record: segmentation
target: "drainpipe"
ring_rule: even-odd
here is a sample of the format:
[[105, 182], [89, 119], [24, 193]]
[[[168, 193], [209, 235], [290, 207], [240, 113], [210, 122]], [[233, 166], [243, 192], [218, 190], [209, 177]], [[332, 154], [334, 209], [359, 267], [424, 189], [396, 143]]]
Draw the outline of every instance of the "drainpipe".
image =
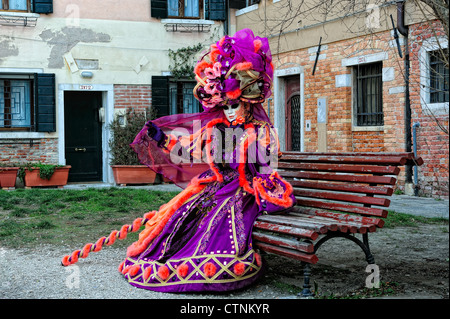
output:
[[[413, 148], [414, 156], [417, 157], [417, 129], [420, 125], [420, 123], [419, 122], [415, 122], [413, 125]], [[417, 165], [414, 165], [414, 196], [418, 196], [418, 189], [419, 191], [418, 182], [418, 170]]]
[[[405, 99], [404, 112], [405, 146], [405, 152], [411, 152], [412, 150], [411, 121], [410, 91], [409, 88], [410, 66], [409, 48], [408, 39], [408, 28], [405, 24], [404, 18], [405, 8], [405, 0], [396, 0], [397, 6], [397, 28], [400, 34], [404, 35], [405, 43], [405, 57], [404, 61], [405, 73]], [[412, 186], [412, 166], [408, 164], [405, 168], [406, 179], [405, 184], [405, 193], [407, 190], [407, 185]]]

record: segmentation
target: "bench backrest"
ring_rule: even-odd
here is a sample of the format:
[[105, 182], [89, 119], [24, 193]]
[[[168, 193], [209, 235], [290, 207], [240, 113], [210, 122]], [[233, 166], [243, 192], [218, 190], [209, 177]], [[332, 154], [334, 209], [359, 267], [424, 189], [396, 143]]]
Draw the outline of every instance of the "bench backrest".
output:
[[278, 163], [278, 173], [292, 184], [297, 201], [298, 209], [308, 208], [357, 214], [368, 217], [383, 218], [387, 217], [390, 201], [387, 197], [393, 194], [398, 175], [401, 171], [400, 167], [406, 165], [421, 165], [423, 162], [421, 158], [414, 158], [413, 153], [318, 153], [284, 152]]

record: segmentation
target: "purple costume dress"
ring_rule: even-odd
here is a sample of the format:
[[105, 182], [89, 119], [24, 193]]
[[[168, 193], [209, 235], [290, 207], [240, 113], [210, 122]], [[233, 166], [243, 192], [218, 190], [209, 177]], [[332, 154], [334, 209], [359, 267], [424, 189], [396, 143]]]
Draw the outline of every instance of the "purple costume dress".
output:
[[[227, 291], [242, 288], [256, 281], [263, 273], [263, 262], [252, 244], [252, 231], [255, 220], [260, 214], [278, 212], [293, 206], [294, 199], [291, 185], [285, 181], [272, 169], [278, 157], [278, 140], [274, 130], [258, 99], [250, 107], [246, 117], [239, 122], [228, 123], [221, 108], [205, 108], [205, 112], [191, 115], [187, 114], [165, 117], [152, 122], [157, 131], [149, 135], [145, 126], [132, 144], [142, 162], [181, 186], [186, 187], [176, 176], [189, 174], [189, 169], [173, 163], [183, 156], [192, 162], [197, 154], [201, 154], [210, 167], [197, 176], [192, 175], [191, 183], [169, 205], [155, 214], [153, 228], [143, 231], [138, 242], [129, 247], [126, 259], [119, 268], [131, 285], [150, 290], [166, 292], [186, 292]], [[240, 32], [251, 45], [256, 44], [252, 52], [266, 48], [266, 52], [259, 53], [266, 69], [273, 70], [269, 65], [270, 52], [266, 42], [256, 42], [250, 30]], [[238, 34], [233, 38], [227, 36], [213, 48], [218, 55], [214, 57], [224, 65], [225, 52], [217, 51], [217, 47], [233, 44], [240, 39]], [[262, 86], [256, 81], [251, 84], [261, 87], [261, 98], [267, 97], [269, 86], [264, 85], [268, 72], [259, 71]], [[189, 137], [188, 142], [182, 142], [180, 126], [184, 126]], [[240, 100], [245, 102], [245, 88], [241, 84], [242, 94]], [[197, 88], [197, 94], [203, 97], [201, 89]], [[229, 100], [223, 95], [225, 103], [233, 103]], [[244, 43], [241, 48], [249, 46]], [[226, 82], [222, 75], [222, 83]]]
[[[230, 152], [217, 152], [216, 146], [220, 144], [213, 137], [213, 152], [222, 153], [222, 163], [214, 164], [223, 180], [209, 182], [200, 192], [193, 195], [177, 209], [166, 224], [161, 232], [140, 255], [126, 258], [124, 268], [136, 265], [140, 266], [138, 272], [133, 276], [125, 274], [130, 284], [142, 288], [167, 292], [202, 291], [222, 291], [238, 289], [250, 284], [260, 277], [263, 262], [252, 246], [252, 230], [255, 220], [260, 214], [282, 210], [292, 205], [292, 191], [284, 205], [280, 206], [289, 189], [289, 185], [273, 174], [262, 174], [258, 172], [271, 169], [256, 159], [254, 163], [245, 163], [245, 179], [249, 182], [260, 180], [265, 188], [265, 194], [274, 198], [273, 202], [261, 198], [258, 205], [255, 194], [248, 193], [241, 185], [238, 158], [241, 144], [237, 142], [235, 148]], [[198, 180], [209, 181], [216, 174], [210, 169], [199, 175]], [[268, 125], [254, 120], [256, 131], [264, 135], [265, 130], [261, 130], [261, 124]], [[219, 131], [224, 131], [226, 124], [221, 123], [216, 126]], [[165, 273], [157, 272], [161, 266], [166, 266]], [[185, 270], [179, 272], [180, 265]], [[145, 277], [146, 269], [151, 269]]]

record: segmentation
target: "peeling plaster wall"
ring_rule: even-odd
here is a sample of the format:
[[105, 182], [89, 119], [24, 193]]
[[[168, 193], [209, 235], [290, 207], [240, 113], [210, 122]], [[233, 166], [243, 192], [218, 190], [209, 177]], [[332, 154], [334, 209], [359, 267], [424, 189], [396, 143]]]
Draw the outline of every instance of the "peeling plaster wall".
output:
[[[132, 90], [151, 90], [151, 79], [153, 75], [161, 75], [169, 70], [168, 49], [175, 50], [200, 43], [207, 46], [223, 37], [223, 23], [216, 22], [209, 33], [184, 33], [166, 32], [164, 25], [161, 21], [150, 17], [150, 0], [138, 0], [131, 2], [107, 0], [100, 2], [88, 0], [63, 0], [54, 2], [54, 14], [40, 15], [35, 26], [31, 27], [0, 25], [0, 72], [29, 73], [54, 73], [56, 80], [56, 133], [26, 132], [0, 132], [0, 140], [33, 139], [37, 141], [44, 141], [56, 151], [48, 161], [65, 164], [64, 109], [64, 90], [80, 90], [85, 87], [102, 92], [102, 102], [105, 109], [105, 122], [103, 126], [102, 146], [103, 154], [103, 179], [108, 182], [114, 181], [109, 164], [108, 149], [109, 132], [105, 125], [112, 120], [116, 108], [120, 108], [116, 103], [116, 93], [121, 88]], [[84, 70], [81, 65], [70, 64], [70, 61], [94, 61], [94, 67], [89, 70], [93, 74], [92, 78], [84, 78], [80, 75]], [[127, 95], [131, 100], [129, 104], [135, 106], [142, 100], [150, 104], [151, 91], [134, 95], [131, 91]], [[26, 159], [32, 155], [28, 152], [24, 152]], [[102, 6], [106, 10], [100, 11], [98, 6]], [[22, 152], [22, 148], [17, 148], [17, 152]]]
[[52, 47], [48, 60], [48, 68], [59, 68], [64, 67], [65, 63], [64, 62], [63, 55], [67, 53], [79, 43], [93, 43], [97, 42], [102, 43], [106, 43], [111, 41], [111, 37], [107, 34], [102, 33], [98, 33], [90, 29], [85, 28], [71, 27], [66, 26], [60, 30], [54, 30], [46, 29], [38, 36]]
[[[223, 28], [218, 22], [213, 26], [210, 33], [182, 33], [166, 32], [163, 24], [160, 20], [144, 21], [132, 21], [97, 19], [81, 19], [77, 20], [41, 15], [35, 27], [5, 26], [0, 26], [0, 68], [39, 68], [45, 72], [56, 73], [57, 83], [89, 83], [150, 84], [151, 75], [160, 75], [169, 69], [168, 49], [174, 50], [199, 43], [207, 45], [219, 39], [223, 34]], [[83, 59], [98, 60], [98, 70], [91, 70], [94, 74], [93, 79], [83, 79], [80, 75], [82, 70], [70, 69], [64, 59], [64, 55], [69, 53], [75, 59]]]
[[20, 53], [18, 49], [11, 38], [6, 37], [2, 39], [0, 37], [0, 66], [3, 58], [6, 58], [12, 56], [16, 56]]

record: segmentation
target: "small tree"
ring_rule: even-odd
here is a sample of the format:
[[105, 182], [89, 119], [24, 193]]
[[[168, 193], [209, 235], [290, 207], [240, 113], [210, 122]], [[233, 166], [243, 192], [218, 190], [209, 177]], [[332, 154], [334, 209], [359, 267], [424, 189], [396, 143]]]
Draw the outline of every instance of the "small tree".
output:
[[146, 122], [155, 118], [155, 111], [151, 108], [141, 110], [137, 110], [132, 108], [128, 108], [125, 115], [123, 124], [120, 117], [116, 116], [109, 126], [112, 135], [109, 143], [111, 155], [110, 165], [141, 165], [136, 154], [130, 145], [133, 141]]

